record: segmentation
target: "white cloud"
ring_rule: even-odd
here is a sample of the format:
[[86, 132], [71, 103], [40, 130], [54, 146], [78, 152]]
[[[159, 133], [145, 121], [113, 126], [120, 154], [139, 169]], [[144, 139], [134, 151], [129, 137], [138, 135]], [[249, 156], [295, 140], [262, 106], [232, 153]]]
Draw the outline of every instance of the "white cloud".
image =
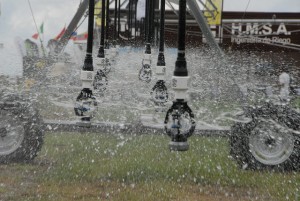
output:
[[[65, 24], [68, 24], [74, 15], [77, 9], [79, 4], [79, 0], [30, 0], [38, 28], [44, 21], [44, 29], [45, 39], [49, 39], [54, 37], [58, 34]], [[1, 0], [2, 8], [2, 15], [0, 18], [0, 33], [2, 40], [12, 40], [16, 36], [20, 36], [23, 38], [29, 38], [36, 32], [36, 28], [33, 21], [28, 2], [28, 0]]]
[[[250, 0], [249, 7], [248, 5], [247, 11], [268, 12], [300, 12], [300, 1], [298, 0]], [[224, 10], [229, 11], [245, 11], [249, 0], [224, 0]]]

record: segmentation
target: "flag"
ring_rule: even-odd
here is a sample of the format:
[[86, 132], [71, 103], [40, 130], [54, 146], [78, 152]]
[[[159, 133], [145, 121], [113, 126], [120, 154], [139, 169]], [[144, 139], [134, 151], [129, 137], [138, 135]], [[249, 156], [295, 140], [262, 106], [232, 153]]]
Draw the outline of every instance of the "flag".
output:
[[77, 32], [73, 32], [71, 35], [70, 40], [75, 40], [77, 36]]
[[33, 38], [37, 40], [39, 36], [39, 33], [34, 33], [36, 34], [32, 35], [32, 39]]
[[33, 36], [32, 34], [32, 38], [36, 39], [36, 41], [39, 37], [39, 34], [43, 34], [44, 32], [44, 23], [43, 23], [40, 25], [39, 32], [34, 34]]
[[44, 33], [44, 21], [40, 26], [40, 28], [39, 33], [42, 34]]
[[58, 40], [62, 37], [66, 30], [65, 26], [61, 31], [61, 32], [53, 39]]
[[206, 17], [209, 25], [221, 25], [221, 19], [223, 3], [223, 0], [211, 0], [209, 1], [207, 0], [205, 6], [206, 4], [206, 8], [204, 8], [209, 10], [205, 10], [204, 14]]
[[75, 41], [86, 40], [87, 40], [88, 36], [88, 33], [87, 32], [74, 36], [73, 40]]

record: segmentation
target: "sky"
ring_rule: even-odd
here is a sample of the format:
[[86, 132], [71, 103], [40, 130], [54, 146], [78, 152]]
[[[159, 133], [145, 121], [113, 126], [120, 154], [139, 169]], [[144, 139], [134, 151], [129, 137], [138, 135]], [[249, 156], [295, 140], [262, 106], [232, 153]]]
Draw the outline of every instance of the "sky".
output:
[[[30, 0], [36, 21], [38, 27], [44, 22], [44, 37], [45, 41], [55, 37], [60, 32], [62, 28], [70, 22], [78, 7], [80, 0]], [[0, 28], [0, 42], [7, 41], [13, 41], [16, 36], [18, 36], [24, 39], [29, 38], [36, 32], [36, 30], [27, 0], [0, 0], [1, 5]], [[300, 0], [251, 0], [247, 11], [283, 12], [300, 12]], [[247, 5], [249, 0], [224, 0], [224, 11], [245, 11]], [[87, 29], [85, 23], [79, 28], [78, 32], [83, 32]]]

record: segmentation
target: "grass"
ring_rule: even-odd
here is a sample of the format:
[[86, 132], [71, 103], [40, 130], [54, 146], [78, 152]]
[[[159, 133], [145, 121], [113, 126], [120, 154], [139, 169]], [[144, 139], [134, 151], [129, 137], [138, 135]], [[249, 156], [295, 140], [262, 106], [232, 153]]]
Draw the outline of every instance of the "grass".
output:
[[139, 200], [242, 200], [289, 200], [295, 200], [300, 187], [300, 173], [261, 172], [240, 170], [229, 156], [228, 139], [220, 138], [210, 138], [195, 136], [190, 139], [190, 150], [183, 153], [171, 152], [167, 149], [168, 137], [157, 135], [122, 135], [66, 133], [46, 134], [45, 143], [41, 152], [32, 164], [16, 164], [0, 165], [0, 200]]
[[292, 102], [292, 106], [295, 108], [296, 108], [300, 109], [300, 97], [295, 98]]

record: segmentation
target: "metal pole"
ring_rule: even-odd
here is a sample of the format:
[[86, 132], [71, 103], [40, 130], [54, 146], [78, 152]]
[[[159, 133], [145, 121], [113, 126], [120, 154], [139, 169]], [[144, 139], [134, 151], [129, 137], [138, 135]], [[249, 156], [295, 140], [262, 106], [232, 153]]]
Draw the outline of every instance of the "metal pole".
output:
[[75, 29], [83, 15], [84, 15], [86, 10], [87, 10], [88, 4], [88, 0], [83, 0], [85, 1], [82, 1], [76, 13], [71, 21], [62, 37], [60, 39], [58, 44], [55, 49], [55, 53], [58, 54], [60, 54], [64, 47], [65, 47], [69, 40], [69, 38]]
[[200, 9], [198, 5], [196, 0], [188, 0], [187, 3], [191, 12], [195, 18], [201, 29], [203, 33], [203, 34], [207, 40], [208, 44], [210, 45], [212, 49], [214, 49], [219, 56], [223, 56], [224, 54], [223, 52], [216, 41], [210, 29], [206, 19], [203, 13]]

